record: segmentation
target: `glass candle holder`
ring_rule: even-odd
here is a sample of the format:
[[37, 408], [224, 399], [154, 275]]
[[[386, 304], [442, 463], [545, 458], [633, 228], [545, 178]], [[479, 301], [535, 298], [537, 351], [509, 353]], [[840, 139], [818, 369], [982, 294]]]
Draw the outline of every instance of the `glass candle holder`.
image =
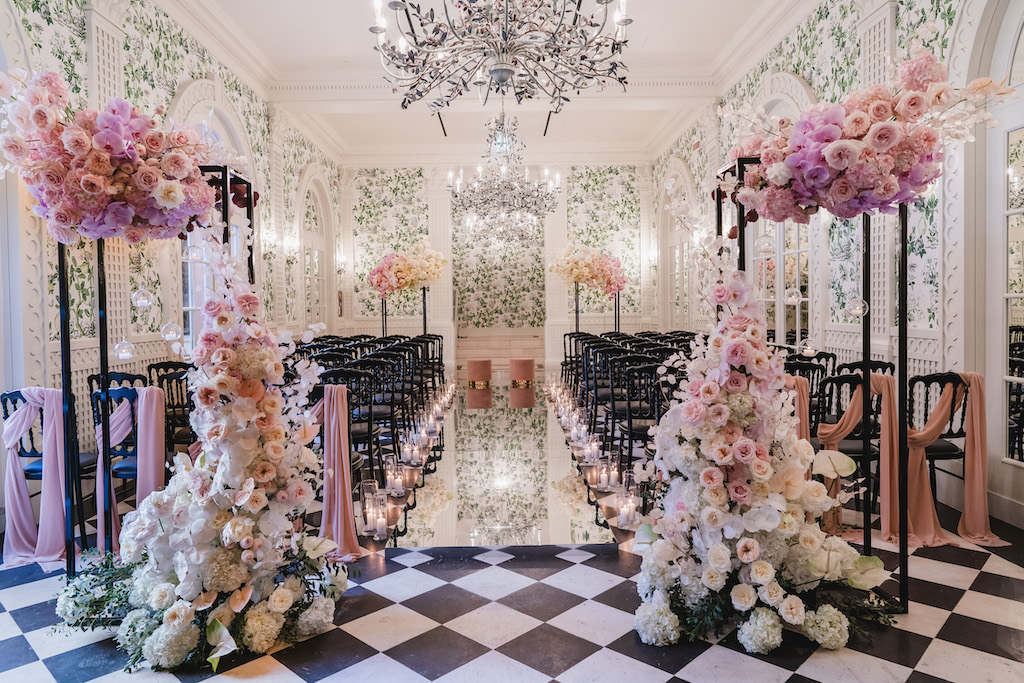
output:
[[378, 490], [375, 500], [375, 505], [374, 509], [375, 515], [373, 528], [375, 532], [374, 536], [375, 540], [386, 540], [388, 536], [388, 506], [387, 493]]

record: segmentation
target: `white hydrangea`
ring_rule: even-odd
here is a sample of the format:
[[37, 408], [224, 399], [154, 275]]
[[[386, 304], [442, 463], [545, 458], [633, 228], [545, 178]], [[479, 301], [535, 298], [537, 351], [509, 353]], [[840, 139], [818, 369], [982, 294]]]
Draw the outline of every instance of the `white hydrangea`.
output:
[[335, 607], [335, 601], [322, 595], [313, 600], [310, 606], [300, 614], [296, 623], [297, 631], [300, 636], [310, 636], [325, 631], [334, 623]]
[[782, 641], [782, 626], [778, 616], [773, 610], [763, 607], [757, 607], [751, 614], [750, 618], [738, 628], [738, 640], [748, 652], [761, 654], [765, 654], [778, 647]]
[[849, 637], [849, 621], [845, 614], [832, 605], [821, 605], [817, 610], [807, 611], [803, 624], [803, 629], [805, 634], [826, 649], [838, 649], [845, 646]]
[[116, 641], [121, 648], [129, 652], [133, 652], [139, 649], [159, 625], [159, 621], [151, 616], [151, 612], [146, 607], [129, 611], [117, 630]]
[[199, 630], [196, 625], [192, 624], [188, 627], [181, 629], [170, 628], [164, 625], [159, 626], [145, 642], [143, 646], [143, 655], [154, 668], [169, 669], [180, 665], [193, 649], [197, 647], [199, 640]]
[[276, 640], [285, 621], [284, 615], [272, 611], [265, 600], [249, 609], [246, 613], [242, 633], [242, 641], [245, 646], [256, 653], [263, 653], [270, 649]]
[[210, 559], [205, 572], [204, 585], [207, 590], [222, 593], [229, 593], [241, 587], [249, 573], [246, 565], [240, 561], [241, 554], [239, 550], [220, 547], [213, 550], [210, 554]]
[[651, 601], [641, 604], [634, 615], [634, 627], [643, 642], [648, 645], [663, 646], [676, 643], [680, 636], [678, 616], [671, 611], [667, 595], [662, 589], [654, 592]]
[[646, 552], [641, 563], [641, 574], [638, 580], [638, 592], [642, 598], [649, 599], [655, 590], [666, 590], [670, 588], [675, 580], [672, 574], [672, 568], [666, 563], [658, 561], [654, 552]]

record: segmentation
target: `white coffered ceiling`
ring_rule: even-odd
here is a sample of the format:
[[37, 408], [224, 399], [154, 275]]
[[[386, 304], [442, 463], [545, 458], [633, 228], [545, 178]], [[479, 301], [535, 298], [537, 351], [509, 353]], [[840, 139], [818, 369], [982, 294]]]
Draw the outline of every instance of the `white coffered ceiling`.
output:
[[[269, 99], [290, 112], [307, 130], [341, 159], [379, 158], [398, 163], [409, 161], [475, 159], [482, 149], [485, 122], [500, 107], [496, 98], [484, 105], [474, 96], [464, 96], [442, 112], [443, 125], [420, 101], [404, 111], [383, 75], [368, 27], [373, 21], [372, 0], [160, 0], [160, 4]], [[760, 58], [816, 4], [816, 0], [632, 0], [629, 44], [624, 53], [630, 83], [625, 93], [616, 85], [575, 96], [551, 121], [545, 136], [549, 108], [545, 102], [506, 103], [506, 110], [519, 118], [520, 132], [530, 157], [562, 158], [576, 150], [622, 158], [650, 159], [677, 136], [686, 120], [721, 93]], [[421, 0], [423, 5], [439, 5], [444, 0]]]

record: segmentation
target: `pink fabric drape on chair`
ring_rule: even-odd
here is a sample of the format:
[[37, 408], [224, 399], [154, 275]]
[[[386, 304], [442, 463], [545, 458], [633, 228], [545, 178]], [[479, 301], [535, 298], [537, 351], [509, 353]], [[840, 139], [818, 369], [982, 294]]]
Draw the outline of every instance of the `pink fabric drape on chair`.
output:
[[[990, 532], [987, 501], [987, 440], [986, 433], [983, 377], [976, 373], [962, 373], [962, 377], [968, 385], [967, 397], [968, 403], [965, 424], [966, 437], [964, 467], [965, 491], [964, 511], [957, 529], [962, 538], [978, 545], [996, 546], [1009, 545]], [[910, 429], [908, 433], [909, 456], [908, 461], [908, 511], [911, 546], [934, 546], [948, 543], [937, 517], [929, 479], [925, 449], [937, 440], [946, 429], [954, 402], [958, 405], [964, 398], [963, 390], [956, 391], [951, 383], [944, 388], [937, 403], [922, 430]], [[890, 460], [883, 458], [881, 483], [883, 492], [881, 526], [884, 539], [895, 543], [898, 539], [898, 479], [896, 473], [898, 463], [895, 452]]]
[[339, 547], [328, 556], [337, 560], [350, 555], [359, 556], [362, 552], [357, 536], [352, 497], [351, 453], [349, 435], [347, 389], [344, 385], [326, 384], [324, 388], [324, 397], [313, 409], [314, 417], [323, 424], [324, 470], [323, 508], [319, 535], [335, 542]]
[[[157, 387], [136, 387], [137, 396], [135, 408], [137, 427], [137, 463], [136, 502], [140, 502], [153, 492], [163, 487], [166, 462], [165, 437], [165, 392]], [[112, 552], [119, 552], [120, 521], [117, 512], [117, 499], [110, 476], [106, 471], [102, 455], [102, 426], [96, 426], [97, 449], [100, 454], [97, 464], [96, 492], [97, 510], [97, 548], [102, 552], [107, 551], [105, 542], [106, 522], [102, 512], [105, 506], [106, 491], [100, 482], [111, 481], [112, 500], [110, 505], [112, 512]], [[131, 406], [128, 401], [122, 400], [110, 416], [110, 447], [118, 445], [131, 434]]]
[[810, 430], [810, 420], [809, 395], [810, 391], [808, 378], [791, 375], [786, 375], [786, 387], [796, 392], [795, 405], [795, 411], [798, 419], [797, 434], [799, 438], [810, 440], [811, 437]]
[[[62, 568], [65, 559], [64, 508], [65, 467], [63, 409], [62, 390], [53, 388], [27, 387], [21, 390], [25, 402], [4, 423], [3, 440], [7, 453], [7, 466], [4, 485], [6, 512], [3, 569], [37, 562], [46, 572]], [[42, 479], [39, 526], [37, 530], [21, 458], [18, 454], [19, 441], [31, 429], [41, 409], [43, 410]]]

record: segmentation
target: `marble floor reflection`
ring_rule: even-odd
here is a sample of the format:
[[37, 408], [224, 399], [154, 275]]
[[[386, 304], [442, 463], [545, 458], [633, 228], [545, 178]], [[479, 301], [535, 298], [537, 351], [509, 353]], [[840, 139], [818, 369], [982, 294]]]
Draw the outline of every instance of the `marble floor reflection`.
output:
[[535, 408], [510, 408], [508, 385], [492, 387], [491, 408], [477, 409], [467, 407], [465, 392], [461, 392], [445, 427], [445, 451], [435, 473], [425, 477], [425, 486], [417, 492], [416, 508], [408, 512], [408, 533], [397, 540], [400, 547], [532, 545], [596, 543], [614, 542], [611, 532], [595, 523], [595, 508], [586, 502], [586, 493], [553, 410], [547, 405], [540, 387], [536, 388]]

